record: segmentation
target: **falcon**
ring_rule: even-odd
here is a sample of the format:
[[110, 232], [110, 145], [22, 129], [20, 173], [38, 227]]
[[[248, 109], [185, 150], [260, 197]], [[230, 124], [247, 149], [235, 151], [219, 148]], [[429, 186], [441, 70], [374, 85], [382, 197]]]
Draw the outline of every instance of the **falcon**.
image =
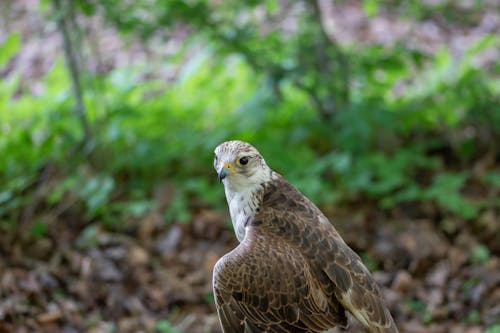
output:
[[255, 147], [243, 141], [228, 141], [219, 145], [215, 150], [214, 166], [224, 187], [232, 221], [239, 244], [236, 248], [222, 257], [215, 265], [213, 275], [213, 287], [217, 312], [224, 333], [283, 333], [287, 332], [300, 333], [322, 332], [336, 326], [347, 328], [346, 309], [370, 332], [399, 332], [384, 302], [381, 291], [358, 256], [343, 240], [331, 223], [317, 207], [280, 175], [270, 168]]

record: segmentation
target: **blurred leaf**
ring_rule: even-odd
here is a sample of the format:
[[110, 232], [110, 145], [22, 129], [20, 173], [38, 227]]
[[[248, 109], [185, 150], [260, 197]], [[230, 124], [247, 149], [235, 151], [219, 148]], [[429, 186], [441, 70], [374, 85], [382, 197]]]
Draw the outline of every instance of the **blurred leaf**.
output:
[[172, 326], [168, 320], [158, 320], [155, 325], [155, 329], [162, 333], [180, 333], [180, 331], [179, 331]]
[[203, 296], [203, 300], [205, 304], [211, 305], [215, 304], [215, 297], [213, 292], [209, 292], [211, 293], [208, 293]]
[[480, 244], [473, 246], [471, 250], [471, 261], [474, 263], [484, 264], [485, 263], [490, 259], [490, 253], [487, 247], [481, 244]]
[[0, 46], [0, 68], [1, 68], [6, 65], [9, 60], [18, 52], [20, 48], [21, 38], [19, 33], [12, 33], [6, 38]]
[[365, 13], [368, 17], [373, 17], [377, 15], [379, 5], [377, 0], [363, 0], [363, 9]]
[[398, 203], [403, 202], [420, 201], [424, 193], [424, 191], [420, 187], [415, 184], [410, 184], [405, 187], [391, 195], [386, 197], [381, 200], [381, 206], [384, 208], [390, 208], [394, 207]]
[[47, 199], [47, 202], [52, 205], [57, 203], [60, 202], [66, 193], [68, 191], [74, 188], [77, 182], [77, 181], [76, 177], [68, 177], [63, 181], [57, 184], [56, 188], [51, 192]]
[[109, 202], [109, 198], [112, 191], [115, 185], [114, 180], [110, 176], [106, 175], [99, 175], [89, 178], [83, 185], [79, 191], [80, 197], [85, 201], [89, 211], [92, 216], [95, 216], [102, 212], [104, 208]]
[[279, 9], [279, 1], [277, 0], [266, 0], [265, 2], [265, 6], [268, 13], [273, 14]]
[[81, 232], [77, 240], [78, 247], [79, 246], [83, 248], [92, 248], [96, 247], [99, 243], [99, 230], [97, 226], [95, 225], [89, 225]]
[[425, 313], [426, 309], [426, 304], [422, 301], [421, 300], [408, 298], [408, 299], [405, 300], [405, 305], [413, 312], [419, 313], [421, 314]]
[[379, 264], [370, 254], [366, 252], [362, 252], [360, 256], [364, 265], [368, 268], [370, 272], [374, 272], [380, 270]]
[[43, 221], [39, 220], [39, 221], [34, 222], [32, 226], [31, 225], [31, 230], [30, 232], [33, 237], [38, 238], [42, 237], [46, 235], [48, 230], [47, 224]]
[[472, 277], [464, 282], [462, 287], [464, 294], [466, 298], [470, 298], [474, 288], [480, 283], [480, 280], [476, 277]]
[[180, 192], [176, 192], [171, 202], [164, 215], [164, 217], [167, 223], [179, 222], [180, 223], [185, 223], [189, 221], [191, 217], [191, 215], [188, 209], [188, 203], [185, 194]]
[[493, 47], [498, 47], [500, 44], [500, 39], [498, 35], [494, 34], [486, 34], [480, 38], [469, 46], [466, 51], [467, 55], [474, 55], [488, 48]]
[[13, 195], [12, 191], [8, 190], [7, 190], [0, 192], [0, 204], [6, 202], [11, 199]]
[[484, 183], [492, 186], [496, 188], [500, 188], [500, 172], [492, 171], [487, 173], [486, 173], [482, 179]]
[[156, 203], [150, 200], [131, 200], [129, 201], [115, 203], [112, 205], [112, 209], [124, 217], [140, 217], [146, 215], [146, 213], [155, 207]]
[[500, 324], [496, 325], [495, 325], [488, 327], [485, 331], [485, 333], [500, 333]]
[[471, 310], [467, 315], [467, 322], [474, 324], [478, 324], [481, 320], [481, 316], [480, 312], [476, 310]]
[[477, 216], [479, 210], [479, 206], [470, 201], [460, 194], [461, 189], [469, 177], [469, 173], [465, 172], [457, 173], [447, 172], [435, 176], [431, 185], [425, 192], [424, 197], [430, 200], [434, 200], [442, 207], [465, 218], [469, 219]]

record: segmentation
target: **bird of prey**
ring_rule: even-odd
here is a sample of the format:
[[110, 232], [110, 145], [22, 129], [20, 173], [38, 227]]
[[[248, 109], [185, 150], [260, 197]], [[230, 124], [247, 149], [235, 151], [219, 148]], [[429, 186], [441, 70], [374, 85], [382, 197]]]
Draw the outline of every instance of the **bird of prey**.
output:
[[219, 145], [215, 150], [214, 166], [224, 187], [234, 229], [240, 244], [216, 263], [213, 275], [213, 286], [216, 306], [221, 325], [224, 333], [283, 333], [287, 332], [302, 333], [322, 332], [336, 326], [347, 328], [346, 309], [370, 332], [399, 332], [384, 302], [379, 288], [358, 256], [343, 240], [330, 222], [317, 207], [279, 174], [270, 169], [261, 155], [252, 145], [241, 141], [228, 141]]

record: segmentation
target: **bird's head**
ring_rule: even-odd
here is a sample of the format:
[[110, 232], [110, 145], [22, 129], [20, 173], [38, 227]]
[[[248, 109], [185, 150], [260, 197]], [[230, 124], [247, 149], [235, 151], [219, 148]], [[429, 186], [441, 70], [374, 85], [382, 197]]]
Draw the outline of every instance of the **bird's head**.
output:
[[256, 148], [245, 142], [235, 140], [224, 142], [215, 148], [214, 167], [218, 174], [219, 180], [224, 183], [225, 187], [237, 192], [263, 184], [271, 178], [271, 171], [263, 158]]

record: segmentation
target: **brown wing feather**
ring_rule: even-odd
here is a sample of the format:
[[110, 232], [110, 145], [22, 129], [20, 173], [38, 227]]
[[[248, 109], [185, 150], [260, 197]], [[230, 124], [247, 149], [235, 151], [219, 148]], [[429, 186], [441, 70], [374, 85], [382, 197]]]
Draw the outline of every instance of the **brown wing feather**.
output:
[[214, 291], [217, 309], [224, 333], [255, 332], [283, 333], [288, 332], [302, 333], [323, 331], [335, 325], [346, 326], [347, 322], [343, 309], [335, 298], [331, 297], [313, 277], [306, 259], [292, 247], [278, 237], [271, 237], [263, 233], [259, 232], [260, 228], [249, 228], [245, 240], [234, 250], [219, 260], [214, 269]]
[[283, 239], [306, 258], [311, 267], [311, 272], [315, 279], [321, 283], [321, 288], [328, 294], [332, 295], [362, 323], [370, 332], [398, 332], [391, 315], [384, 304], [383, 297], [377, 285], [357, 254], [348, 247], [332, 225], [316, 206], [279, 175], [276, 180], [269, 182], [264, 190], [262, 208], [251, 223], [260, 228], [267, 229], [265, 233], [274, 234]]

